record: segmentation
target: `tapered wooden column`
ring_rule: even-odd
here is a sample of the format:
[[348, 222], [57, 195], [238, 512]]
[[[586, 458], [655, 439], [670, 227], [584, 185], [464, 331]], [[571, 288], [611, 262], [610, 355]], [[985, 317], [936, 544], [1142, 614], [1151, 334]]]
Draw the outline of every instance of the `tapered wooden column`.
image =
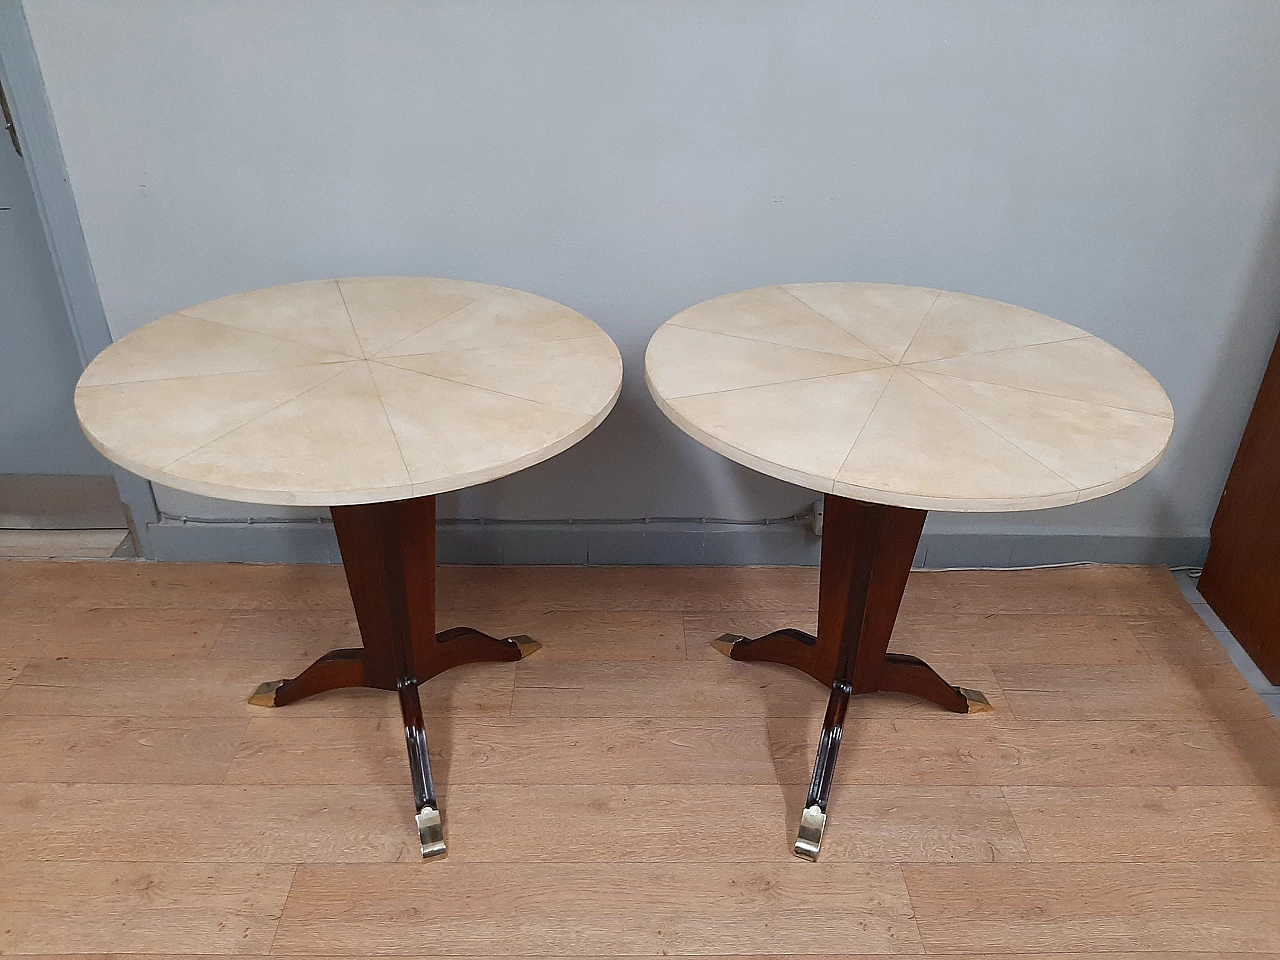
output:
[[323, 656], [295, 678], [262, 684], [250, 701], [258, 705], [281, 707], [321, 692], [348, 687], [365, 687], [398, 691], [405, 731], [422, 857], [440, 856], [446, 852], [440, 815], [433, 785], [418, 685], [454, 666], [475, 662], [519, 660], [537, 650], [541, 645], [527, 637], [498, 639], [466, 626], [436, 633], [435, 497], [425, 497], [391, 502], [335, 507], [331, 509], [363, 644], [362, 648], [338, 649]]
[[795, 849], [797, 855], [814, 861], [818, 857], [846, 710], [850, 696], [889, 691], [912, 694], [959, 714], [990, 708], [983, 694], [950, 685], [921, 659], [887, 651], [927, 512], [826, 495], [825, 503], [819, 596], [819, 620], [817, 637], [788, 627], [753, 639], [727, 634], [712, 643], [735, 660], [773, 662], [795, 667], [832, 689], [812, 780]]

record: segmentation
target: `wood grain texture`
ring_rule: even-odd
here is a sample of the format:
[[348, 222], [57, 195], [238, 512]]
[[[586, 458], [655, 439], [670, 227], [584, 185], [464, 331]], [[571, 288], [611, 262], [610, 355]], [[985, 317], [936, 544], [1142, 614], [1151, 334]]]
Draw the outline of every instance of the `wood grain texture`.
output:
[[[677, 611], [599, 611], [483, 608], [479, 609], [442, 609], [437, 611], [437, 631], [467, 625], [499, 637], [527, 634], [544, 643], [538, 659], [630, 661], [684, 659], [683, 616]], [[309, 662], [334, 648], [360, 646], [360, 636], [353, 614], [324, 610], [231, 612], [209, 656], [219, 659], [295, 659]]]
[[498, 637], [526, 634], [544, 644], [535, 661], [592, 661], [625, 662], [658, 660], [679, 661], [685, 658], [682, 617], [678, 611], [637, 611], [513, 610], [442, 610], [436, 618], [440, 630], [465, 624]]
[[5, 656], [85, 659], [92, 660], [183, 660], [202, 659], [208, 656], [225, 624], [225, 617], [220, 611], [134, 607], [47, 608], [23, 604], [0, 610], [0, 636], [4, 637]]
[[[1088, 665], [1148, 663], [1149, 659], [1124, 617], [1068, 614], [903, 614], [897, 620], [890, 644], [890, 651], [913, 653], [929, 661], [952, 663], [1054, 663]], [[782, 617], [766, 614], [689, 614], [684, 619], [687, 652], [690, 659], [713, 660], [721, 656], [709, 643], [725, 632], [754, 637], [789, 624], [812, 634], [816, 629], [816, 609], [783, 621]]]
[[7, 658], [0, 660], [0, 709], [3, 709], [4, 695], [28, 662], [24, 659]]
[[[518, 666], [512, 711], [514, 716], [541, 717], [640, 717], [663, 718], [770, 717], [822, 717], [830, 690], [794, 669], [767, 663], [750, 664], [731, 661], [721, 655], [718, 660], [692, 663], [561, 663], [533, 660]], [[852, 699], [848, 717], [938, 717], [939, 707], [914, 697], [882, 692]], [[1009, 712], [990, 667], [968, 663], [955, 666], [938, 663], [937, 667], [956, 683], [984, 691], [999, 714]]]
[[[261, 682], [295, 675], [308, 664], [304, 661], [209, 660], [194, 671], [189, 663], [166, 661], [97, 661], [36, 659], [28, 662], [8, 696], [0, 697], [0, 715], [110, 717], [239, 718], [261, 717], [261, 709], [248, 705], [248, 697]], [[420, 685], [424, 711], [429, 714], [474, 717], [509, 715], [514, 679], [512, 670], [493, 663], [461, 666]], [[396, 694], [386, 691], [354, 689], [320, 694], [290, 706], [289, 716], [399, 718]]]
[[[651, 719], [539, 719], [473, 720], [442, 718], [426, 723], [432, 767], [438, 783], [547, 784], [635, 784], [642, 783], [753, 784], [777, 783], [777, 776], [764, 721], [745, 718], [697, 720]], [[360, 718], [343, 719], [290, 717], [280, 714], [251, 720], [227, 780], [233, 783], [331, 783], [378, 784], [403, 781], [403, 732], [389, 721]]]
[[14, 860], [45, 860], [295, 864], [304, 863], [387, 862], [418, 856], [416, 840], [404, 826], [412, 817], [412, 800], [401, 783], [384, 787], [336, 786], [276, 786], [61, 784], [0, 784], [0, 847]]
[[818, 573], [817, 567], [477, 567], [445, 566], [440, 569], [438, 584], [439, 608], [459, 610], [492, 610], [705, 611], [784, 610], [803, 609], [817, 605]]
[[813, 869], [784, 862], [748, 866], [707, 864], [438, 864], [429, 886], [423, 883], [421, 865], [299, 867], [274, 943], [273, 954], [416, 953], [429, 943], [435, 953], [471, 956], [510, 955], [527, 943], [535, 953], [653, 955], [678, 951], [699, 954], [868, 952], [920, 953], [912, 911], [897, 866], [826, 864]]
[[228, 614], [223, 628], [209, 655], [215, 659], [248, 660], [296, 660], [307, 664], [332, 649], [358, 647], [362, 644], [353, 609], [283, 610], [234, 611]]
[[1126, 618], [1130, 629], [1152, 662], [1179, 665], [1229, 666], [1231, 662], [1228, 654], [1207, 625], [1193, 613], [1179, 616], [1138, 617]]
[[1159, 861], [1276, 860], [1280, 853], [1280, 792], [1272, 787], [1231, 786], [1225, 787], [1137, 787], [1090, 788], [1036, 787], [1005, 787], [1004, 792], [1032, 859], [1039, 861]]
[[73, 862], [0, 860], [0, 950], [7, 954], [167, 952], [171, 953], [264, 954], [268, 951], [295, 870], [293, 866], [127, 863], [95, 863], [91, 867]]
[[[848, 729], [841, 747], [842, 779], [855, 783], [942, 785], [1027, 785], [1086, 786], [1125, 785], [1280, 785], [1280, 746], [1274, 734], [1275, 720], [1229, 724], [1201, 724], [1166, 721], [1016, 721], [980, 714], [956, 720], [867, 720]], [[779, 782], [790, 783], [805, 781], [818, 724], [805, 720], [769, 719], [768, 726]]]
[[151, 718], [105, 718], [89, 721], [76, 717], [0, 717], [0, 782], [161, 783], [213, 784], [222, 782], [239, 747], [247, 722], [242, 720]]
[[902, 607], [902, 616], [937, 614], [974, 614], [985, 615], [1010, 613], [1142, 616], [1179, 616], [1191, 610], [1168, 569], [1159, 567], [1112, 565], [1000, 571], [917, 571], [910, 577]]
[[1280, 723], [1257, 714], [1225, 652], [1159, 571], [1125, 568], [999, 573], [913, 573], [891, 648], [928, 657], [955, 679], [992, 695], [995, 715], [956, 716], [892, 694], [853, 700], [820, 864], [804, 864], [790, 855], [826, 694], [818, 684], [781, 668], [730, 662], [706, 643], [725, 631], [754, 635], [814, 618], [818, 571], [441, 568], [441, 596], [466, 600], [439, 613], [439, 628], [467, 622], [496, 634], [531, 633], [545, 644], [531, 660], [450, 670], [421, 688], [451, 852], [446, 862], [418, 863], [397, 698], [381, 691], [337, 691], [273, 711], [245, 704], [257, 682], [288, 674], [357, 634], [340, 570], [228, 565], [0, 563], [0, 669], [20, 671], [0, 702], [0, 953], [222, 955], [615, 957], [660, 954], [713, 957], [872, 956], [925, 950], [988, 960], [1276, 960], [1274, 905], [1280, 849]]
[[1014, 717], [1031, 720], [1105, 720], [1150, 719], [1221, 721], [1264, 720], [1270, 715], [1265, 704], [1233, 666], [1133, 666], [1077, 667], [1002, 664], [993, 668]]
[[[553, 786], [455, 785], [448, 795], [449, 828], [459, 840], [449, 857], [456, 862], [674, 862], [778, 862], [793, 841], [793, 830], [804, 800], [804, 785], [721, 786], [655, 785], [551, 787]], [[823, 863], [965, 862], [1016, 861], [1028, 859], [1016, 825], [998, 788], [901, 788], [836, 784], [831, 802], [842, 814], [827, 827], [822, 856]]]
[[1280, 911], [1276, 910], [1275, 892], [1280, 888], [1280, 862], [1102, 864], [907, 865], [903, 867], [924, 946], [928, 953], [964, 953], [976, 943], [993, 952], [1109, 951], [1275, 951], [1280, 948]]
[[57, 609], [64, 607], [116, 607], [156, 609], [335, 609], [349, 612], [351, 603], [341, 565], [316, 564], [160, 563], [141, 561], [124, 562], [6, 561], [4, 574], [9, 583], [9, 594], [3, 602]]
[[[1125, 619], [1117, 615], [1034, 613], [922, 614], [900, 616], [889, 649], [904, 652], [914, 652], [923, 658], [959, 662], [1089, 665], [1136, 664], [1148, 662], [1148, 657]], [[1189, 607], [1184, 616], [1195, 617]]]

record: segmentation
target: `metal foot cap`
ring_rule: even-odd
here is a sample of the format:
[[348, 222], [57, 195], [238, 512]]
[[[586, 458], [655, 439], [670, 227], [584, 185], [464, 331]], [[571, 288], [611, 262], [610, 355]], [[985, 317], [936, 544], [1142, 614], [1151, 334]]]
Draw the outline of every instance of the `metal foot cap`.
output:
[[711, 646], [726, 656], [732, 658], [732, 653], [736, 644], [745, 638], [731, 633], [727, 633], [716, 639], [709, 642]]
[[956, 687], [968, 702], [968, 714], [980, 713], [994, 712], [994, 708], [984, 694], [979, 691], [961, 687]]
[[280, 680], [261, 683], [247, 702], [252, 705], [267, 707], [276, 707], [275, 699], [276, 691], [282, 687], [285, 681]]
[[819, 855], [826, 822], [826, 815], [817, 804], [805, 808], [803, 812], [797, 839], [794, 846], [793, 851], [796, 856], [811, 862], [817, 862]]
[[526, 635], [519, 636], [511, 637], [507, 639], [516, 643], [520, 653], [520, 659], [525, 659], [542, 648], [542, 643]]
[[423, 859], [429, 859], [446, 855], [446, 847], [443, 835], [441, 816], [438, 809], [429, 806], [423, 808], [415, 817], [420, 840], [421, 855]]

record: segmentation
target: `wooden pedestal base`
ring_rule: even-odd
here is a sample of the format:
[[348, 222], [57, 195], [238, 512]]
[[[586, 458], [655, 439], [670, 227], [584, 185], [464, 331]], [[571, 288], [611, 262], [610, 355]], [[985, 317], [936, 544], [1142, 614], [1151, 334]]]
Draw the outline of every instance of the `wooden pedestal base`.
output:
[[727, 634], [712, 643], [735, 660], [772, 662], [798, 668], [831, 689], [813, 776], [794, 853], [812, 861], [818, 857], [846, 709], [851, 696], [886, 691], [912, 694], [959, 714], [991, 709], [982, 693], [950, 685], [925, 662], [913, 656], [886, 652], [926, 516], [926, 511], [874, 504], [828, 495], [825, 500], [817, 637], [795, 629], [782, 629], [754, 639]]
[[405, 729], [422, 857], [442, 856], [446, 851], [431, 771], [417, 685], [455, 666], [474, 662], [517, 661], [537, 650], [541, 645], [527, 637], [497, 639], [466, 626], [435, 632], [435, 497], [425, 497], [402, 501], [335, 507], [331, 510], [364, 647], [335, 650], [323, 656], [295, 678], [262, 684], [249, 702], [264, 706], [284, 706], [321, 692], [346, 687], [367, 687], [398, 692]]

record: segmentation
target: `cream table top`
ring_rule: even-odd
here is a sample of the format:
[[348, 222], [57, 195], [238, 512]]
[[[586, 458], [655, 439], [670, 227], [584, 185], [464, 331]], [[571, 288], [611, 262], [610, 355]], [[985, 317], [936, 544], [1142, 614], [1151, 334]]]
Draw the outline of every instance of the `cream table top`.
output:
[[658, 406], [685, 432], [722, 455], [768, 475], [826, 493], [895, 506], [952, 511], [1014, 511], [1060, 506], [1103, 496], [1131, 484], [1154, 467], [1168, 444], [1173, 425], [1173, 408], [1160, 384], [1127, 355], [1081, 329], [1027, 309], [959, 293], [875, 283], [814, 283], [760, 288], [722, 296], [691, 307], [666, 322], [649, 341], [645, 379]]
[[604, 419], [618, 398], [622, 361], [611, 339], [589, 319], [561, 304], [518, 290], [456, 280], [402, 277], [365, 277], [297, 283], [230, 296], [181, 310], [145, 325], [107, 348], [83, 371], [75, 394], [76, 411], [89, 441], [110, 460], [146, 478], [189, 492], [247, 502], [293, 505], [338, 505], [395, 500], [444, 492], [495, 479], [549, 458], [583, 438]]

